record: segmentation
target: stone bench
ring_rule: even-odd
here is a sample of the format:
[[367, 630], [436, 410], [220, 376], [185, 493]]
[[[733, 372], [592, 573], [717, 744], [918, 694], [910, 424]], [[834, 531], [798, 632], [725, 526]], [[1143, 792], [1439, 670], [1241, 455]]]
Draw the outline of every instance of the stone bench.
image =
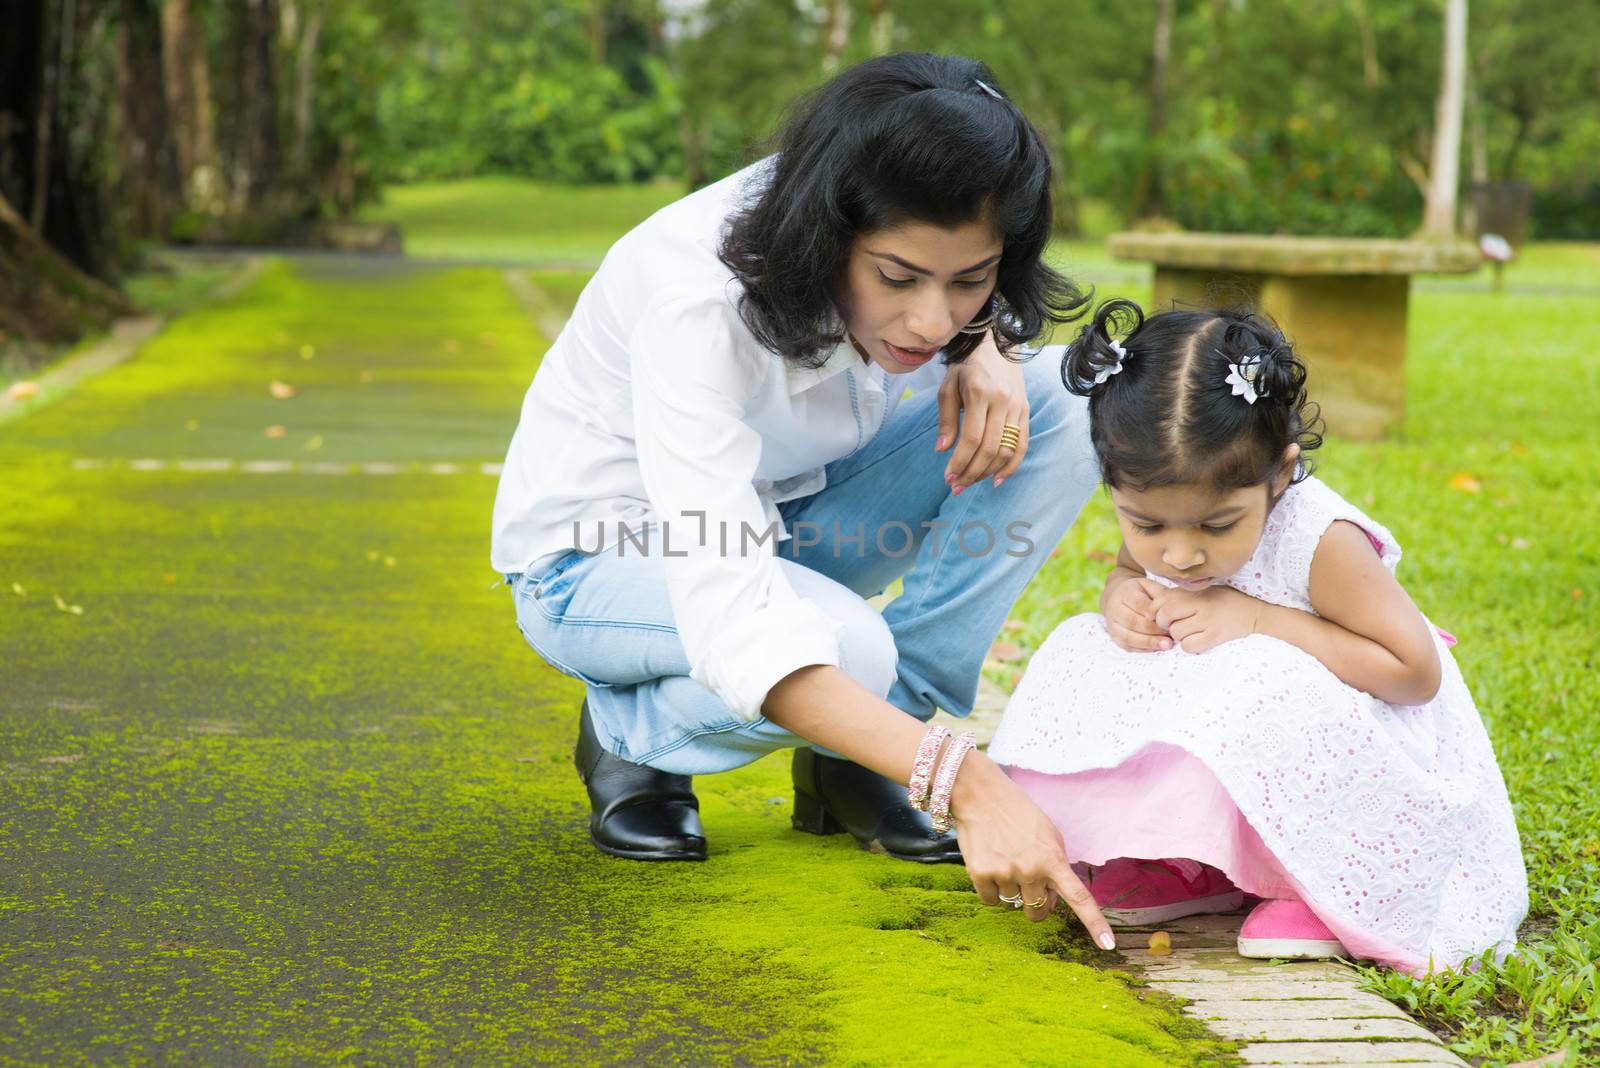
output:
[[1127, 232], [1110, 237], [1109, 254], [1118, 259], [1155, 263], [1153, 307], [1246, 303], [1263, 309], [1279, 323], [1308, 367], [1310, 396], [1321, 405], [1329, 432], [1345, 438], [1375, 439], [1400, 429], [1404, 412], [1404, 371], [1410, 275], [1418, 273], [1471, 273], [1483, 259], [1471, 243], [1221, 234]]

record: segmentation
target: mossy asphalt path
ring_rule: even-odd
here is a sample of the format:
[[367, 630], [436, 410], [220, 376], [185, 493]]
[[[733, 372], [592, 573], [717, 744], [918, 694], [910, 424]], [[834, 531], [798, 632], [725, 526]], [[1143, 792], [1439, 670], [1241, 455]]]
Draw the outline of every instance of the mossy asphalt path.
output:
[[494, 270], [368, 271], [277, 263], [233, 299], [176, 320], [131, 361], [0, 430], [0, 1064], [633, 1063], [1046, 1063], [1128, 1065], [1222, 1062], [1226, 1048], [1119, 976], [1083, 964], [1095, 954], [1064, 919], [1037, 925], [980, 906], [959, 867], [917, 868], [790, 830], [783, 759], [699, 782], [713, 854], [705, 865], [641, 865], [602, 856], [586, 842], [583, 794], [569, 763], [578, 687], [543, 665], [516, 633], [508, 593], [486, 564], [493, 481], [480, 466], [500, 460], [544, 344]]

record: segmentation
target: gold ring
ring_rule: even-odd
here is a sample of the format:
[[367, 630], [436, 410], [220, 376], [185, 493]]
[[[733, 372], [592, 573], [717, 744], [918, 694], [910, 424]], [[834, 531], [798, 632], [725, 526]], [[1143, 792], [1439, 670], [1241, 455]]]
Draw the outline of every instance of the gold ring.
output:
[[1042, 908], [1048, 903], [1048, 897], [1035, 902], [1026, 902], [1024, 903], [1027, 908]]
[[1009, 433], [1014, 436], [1020, 435], [1021, 427], [1015, 424], [1005, 423], [1002, 428], [1002, 435]]

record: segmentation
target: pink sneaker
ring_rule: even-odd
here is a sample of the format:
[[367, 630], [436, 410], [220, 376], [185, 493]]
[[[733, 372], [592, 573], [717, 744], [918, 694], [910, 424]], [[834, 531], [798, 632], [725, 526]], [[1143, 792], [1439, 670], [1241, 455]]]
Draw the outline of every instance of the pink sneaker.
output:
[[1191, 861], [1145, 861], [1118, 857], [1095, 870], [1088, 887], [1109, 924], [1116, 926], [1139, 926], [1157, 924], [1195, 914], [1233, 911], [1242, 905], [1243, 895], [1220, 870]]
[[1238, 934], [1237, 951], [1240, 956], [1250, 958], [1308, 959], [1347, 956], [1347, 950], [1329, 928], [1300, 900], [1264, 900], [1250, 912]]

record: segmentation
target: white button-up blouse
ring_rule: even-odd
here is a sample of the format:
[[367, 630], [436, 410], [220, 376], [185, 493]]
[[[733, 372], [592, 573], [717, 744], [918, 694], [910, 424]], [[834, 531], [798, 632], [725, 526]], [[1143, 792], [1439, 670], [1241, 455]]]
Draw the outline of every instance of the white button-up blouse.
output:
[[786, 536], [775, 504], [822, 490], [825, 464], [856, 451], [872, 438], [906, 394], [939, 387], [945, 370], [937, 360], [911, 375], [890, 376], [842, 343], [819, 369], [798, 369], [757, 343], [737, 314], [738, 283], [716, 255], [727, 217], [769, 177], [763, 161], [668, 206], [616, 242], [581, 295], [569, 322], [548, 350], [527, 393], [502, 473], [493, 512], [491, 563], [499, 573], [538, 572], [566, 551], [606, 549], [661, 558], [677, 628], [695, 679], [746, 720], [756, 720], [770, 688], [800, 666], [839, 663], [839, 625], [812, 601], [796, 596], [772, 550]]

